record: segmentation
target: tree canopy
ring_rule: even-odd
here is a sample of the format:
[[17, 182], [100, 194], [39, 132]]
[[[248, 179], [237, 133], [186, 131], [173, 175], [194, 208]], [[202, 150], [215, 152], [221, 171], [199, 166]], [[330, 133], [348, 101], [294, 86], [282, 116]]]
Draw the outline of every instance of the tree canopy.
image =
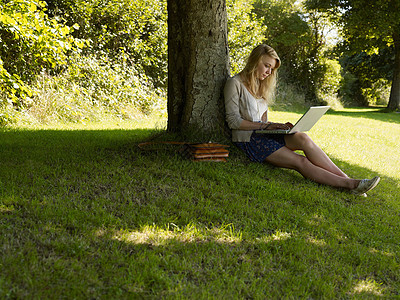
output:
[[[370, 56], [384, 53], [388, 59], [392, 61], [392, 70], [393, 72], [391, 92], [388, 107], [392, 109], [398, 109], [400, 106], [400, 9], [400, 0], [379, 0], [375, 1], [361, 0], [307, 0], [307, 7], [310, 9], [316, 9], [329, 12], [331, 16], [334, 16], [337, 23], [341, 25], [343, 42], [341, 46], [342, 53], [349, 55], [358, 55], [362, 52]], [[381, 78], [387, 77], [387, 74], [381, 73]], [[373, 68], [380, 67], [377, 64]], [[386, 60], [386, 64], [391, 63]]]

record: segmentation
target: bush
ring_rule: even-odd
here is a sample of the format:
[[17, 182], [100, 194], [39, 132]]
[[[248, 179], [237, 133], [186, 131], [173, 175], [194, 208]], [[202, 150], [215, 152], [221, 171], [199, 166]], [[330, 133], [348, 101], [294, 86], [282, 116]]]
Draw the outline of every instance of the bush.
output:
[[[106, 115], [114, 115], [121, 118], [133, 118], [157, 110], [166, 115], [166, 95], [162, 88], [166, 82], [167, 49], [166, 1], [150, 0], [131, 1], [125, 0], [92, 1], [70, 0], [51, 1], [47, 12], [45, 2], [16, 0], [0, 6], [0, 38], [3, 42], [0, 48], [0, 92], [3, 96], [0, 102], [0, 126], [23, 120], [31, 122], [54, 122], [58, 121], [77, 122], [85, 120], [96, 120]], [[83, 47], [86, 38], [92, 42], [85, 52], [78, 51]], [[60, 23], [63, 18], [68, 19], [69, 27]]]
[[320, 79], [317, 86], [317, 94], [318, 98], [321, 102], [330, 106], [333, 108], [343, 108], [343, 106], [339, 99], [338, 93], [340, 88], [341, 78], [341, 66], [337, 60], [325, 59], [321, 59], [320, 64], [324, 70]]
[[391, 86], [388, 80], [382, 78], [372, 83], [371, 87], [362, 89], [362, 93], [369, 105], [387, 105], [389, 100], [390, 94], [390, 90]]
[[345, 55], [341, 59], [341, 63], [345, 73], [341, 91], [341, 95], [347, 102], [351, 102], [353, 104], [365, 106], [379, 104], [388, 104], [390, 93], [390, 83], [393, 77], [393, 71], [391, 67], [393, 65], [394, 53], [393, 46], [386, 49], [381, 49], [376, 53], [369, 54], [365, 52], [361, 52], [350, 56]]
[[[15, 111], [10, 104], [2, 103], [0, 101], [0, 127], [4, 127], [10, 124], [12, 124], [16, 122], [17, 120], [15, 117]], [[2, 99], [7, 96], [3, 95], [5, 94], [0, 93], [0, 99]]]
[[[339, 92], [343, 105], [348, 106], [354, 106], [383, 105], [387, 105], [389, 99], [391, 86], [389, 81], [382, 78], [378, 79], [374, 82], [367, 82], [367, 84], [365, 80], [362, 84], [359, 77], [347, 71], [345, 72], [341, 81], [341, 86]], [[368, 86], [365, 87], [361, 86], [364, 84]]]
[[307, 101], [306, 95], [302, 89], [298, 86], [292, 83], [288, 83], [283, 80], [279, 80], [277, 87], [277, 90], [274, 104], [273, 104], [272, 108], [276, 110], [291, 111], [299, 111], [303, 110], [305, 106], [311, 105], [311, 103]]
[[136, 69], [144, 72], [156, 87], [166, 87], [167, 71], [167, 13], [166, 0], [106, 0], [102, 1], [94, 0], [52, 0], [48, 11], [55, 16], [61, 16], [67, 19], [69, 25], [77, 23], [81, 29], [74, 32], [74, 36], [83, 39], [91, 40], [91, 47], [87, 48], [86, 55], [108, 56], [113, 60], [118, 60], [121, 54], [128, 55]]
[[31, 80], [44, 69], [51, 70], [61, 65], [65, 65], [68, 51], [76, 51], [84, 46], [83, 41], [75, 39], [70, 35], [73, 29], [60, 23], [58, 19], [50, 19], [46, 14], [46, 3], [41, 1], [23, 0], [17, 0], [4, 3], [0, 2], [0, 86], [0, 90], [6, 97], [9, 102], [20, 105], [20, 100], [32, 97], [32, 92], [28, 86]]
[[138, 74], [135, 68], [130, 65], [123, 56], [118, 64], [105, 57], [101, 60], [91, 57], [83, 57], [77, 56], [72, 60], [69, 68], [62, 74], [55, 76], [50, 76], [44, 73], [39, 76], [32, 88], [36, 94], [31, 105], [26, 109], [36, 121], [43, 123], [60, 122], [98, 121], [107, 116], [114, 116], [124, 119], [134, 119], [139, 118], [156, 110], [162, 114], [166, 114], [166, 99], [163, 90], [154, 88], [147, 78]]
[[339, 93], [339, 97], [341, 98], [341, 102], [346, 106], [365, 105], [366, 105], [364, 97], [362, 95], [361, 91], [360, 82], [358, 78], [354, 75], [348, 71], [343, 73], [340, 86]]

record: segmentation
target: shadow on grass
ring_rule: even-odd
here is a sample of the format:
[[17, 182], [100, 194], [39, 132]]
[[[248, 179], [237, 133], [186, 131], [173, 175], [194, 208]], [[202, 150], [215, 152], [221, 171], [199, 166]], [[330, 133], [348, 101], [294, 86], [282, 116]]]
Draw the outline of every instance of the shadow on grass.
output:
[[[169, 150], [143, 152], [136, 146], [153, 132], [148, 130], [46, 131], [0, 131], [0, 204], [1, 258], [0, 297], [97, 298], [139, 296], [144, 297], [181, 297], [254, 298], [289, 296], [318, 298], [329, 297], [396, 295], [400, 289], [399, 267], [397, 261], [399, 253], [399, 207], [395, 204], [398, 181], [385, 177], [381, 185], [392, 192], [380, 194], [377, 188], [367, 200], [304, 180], [294, 172], [246, 162], [234, 149], [228, 163], [193, 163]], [[337, 161], [345, 170], [346, 162]]]

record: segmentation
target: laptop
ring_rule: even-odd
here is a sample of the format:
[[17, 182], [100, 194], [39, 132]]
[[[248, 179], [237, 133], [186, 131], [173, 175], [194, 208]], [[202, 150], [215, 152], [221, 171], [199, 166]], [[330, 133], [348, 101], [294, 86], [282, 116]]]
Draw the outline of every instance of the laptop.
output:
[[257, 133], [274, 134], [293, 134], [297, 132], [304, 132], [310, 130], [319, 119], [329, 110], [330, 106], [314, 106], [309, 108], [306, 112], [297, 122], [294, 126], [293, 128], [286, 130], [281, 129], [273, 130], [258, 130], [254, 131]]

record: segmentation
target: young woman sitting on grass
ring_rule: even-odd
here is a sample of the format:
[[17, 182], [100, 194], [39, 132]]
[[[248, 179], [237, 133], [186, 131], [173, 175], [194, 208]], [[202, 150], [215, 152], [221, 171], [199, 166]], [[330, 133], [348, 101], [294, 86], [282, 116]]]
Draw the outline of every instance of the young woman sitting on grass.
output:
[[[289, 129], [294, 126], [290, 123], [275, 123], [268, 121], [268, 105], [276, 88], [276, 73], [281, 63], [280, 59], [274, 49], [267, 45], [262, 44], [253, 49], [243, 70], [238, 74], [228, 79], [224, 91], [227, 123], [232, 130], [232, 140], [239, 148], [243, 150], [252, 161], [269, 163], [275, 166], [296, 170], [305, 177], [318, 183], [329, 185], [335, 187], [348, 189], [355, 194], [366, 196], [366, 192], [374, 188], [381, 179], [377, 176], [372, 179], [359, 180], [350, 178], [332, 162], [328, 156], [315, 143], [307, 134], [300, 132], [289, 135], [256, 133], [257, 130]], [[300, 155], [294, 151], [302, 150], [305, 155]]]

